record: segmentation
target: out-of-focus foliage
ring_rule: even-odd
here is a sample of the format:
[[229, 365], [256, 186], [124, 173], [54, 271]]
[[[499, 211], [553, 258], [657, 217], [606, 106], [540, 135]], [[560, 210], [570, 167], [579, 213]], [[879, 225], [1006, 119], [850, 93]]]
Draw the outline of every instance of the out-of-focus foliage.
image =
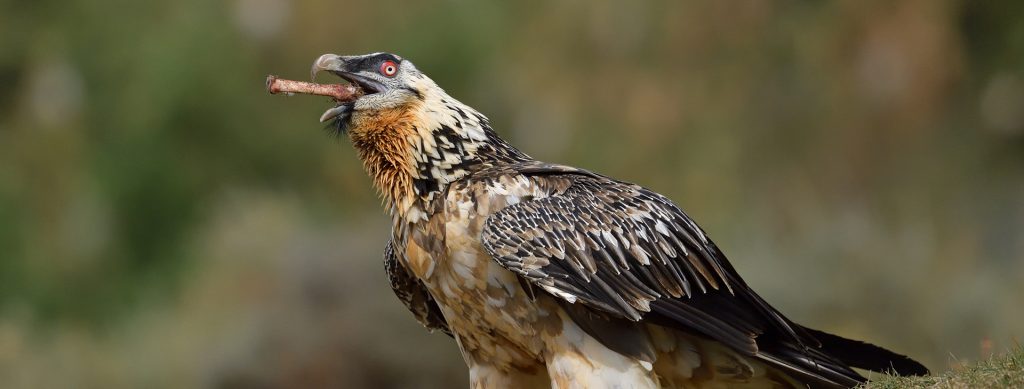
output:
[[960, 1], [716, 2], [363, 2], [268, 0], [138, 2], [124, 0], [4, 1], [0, 1], [0, 242], [0, 387], [75, 387], [448, 387], [464, 385], [465, 371], [455, 346], [445, 335], [427, 335], [390, 294], [379, 259], [389, 226], [348, 143], [322, 134], [316, 119], [329, 103], [320, 98], [267, 96], [262, 87], [266, 73], [303, 79], [312, 60], [322, 53], [394, 52], [410, 59], [454, 96], [489, 115], [499, 132], [537, 158], [576, 165], [648, 186], [674, 199], [709, 232], [752, 286], [797, 321], [906, 352], [941, 372], [951, 356], [979, 358], [979, 344], [1006, 345], [1024, 328], [1024, 3]]

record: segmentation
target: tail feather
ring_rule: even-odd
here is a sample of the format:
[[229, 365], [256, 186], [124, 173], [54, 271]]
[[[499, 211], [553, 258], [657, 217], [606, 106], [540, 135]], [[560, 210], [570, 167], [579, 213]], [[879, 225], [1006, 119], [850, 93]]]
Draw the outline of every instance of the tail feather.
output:
[[901, 375], [929, 375], [929, 370], [918, 362], [908, 357], [868, 343], [850, 339], [804, 327], [808, 332], [821, 343], [821, 348], [823, 352], [853, 367], [882, 372], [889, 371]]

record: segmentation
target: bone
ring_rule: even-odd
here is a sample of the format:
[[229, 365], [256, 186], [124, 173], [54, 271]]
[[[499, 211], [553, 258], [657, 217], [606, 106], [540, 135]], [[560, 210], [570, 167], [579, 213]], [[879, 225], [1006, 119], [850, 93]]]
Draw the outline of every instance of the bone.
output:
[[285, 93], [290, 94], [294, 93], [316, 95], [332, 97], [336, 102], [347, 102], [352, 101], [362, 95], [362, 91], [354, 85], [350, 84], [323, 84], [290, 80], [279, 78], [273, 75], [269, 75], [266, 80], [266, 85], [267, 91], [271, 94]]

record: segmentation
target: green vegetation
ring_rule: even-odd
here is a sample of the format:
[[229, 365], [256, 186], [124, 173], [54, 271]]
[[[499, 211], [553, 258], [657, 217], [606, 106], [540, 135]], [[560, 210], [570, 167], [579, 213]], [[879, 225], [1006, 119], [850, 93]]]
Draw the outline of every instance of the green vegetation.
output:
[[874, 377], [870, 383], [862, 387], [866, 389], [906, 389], [910, 388], [957, 389], [988, 389], [1019, 388], [1024, 387], [1024, 348], [1018, 348], [1007, 354], [994, 356], [989, 359], [980, 361], [976, 363], [962, 365], [948, 372], [925, 377], [900, 377], [894, 376]]

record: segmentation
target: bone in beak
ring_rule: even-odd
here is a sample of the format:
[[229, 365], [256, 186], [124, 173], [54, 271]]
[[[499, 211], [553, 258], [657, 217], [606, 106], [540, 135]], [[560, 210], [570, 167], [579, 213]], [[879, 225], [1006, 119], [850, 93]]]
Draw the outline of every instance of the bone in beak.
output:
[[362, 95], [362, 91], [356, 86], [352, 84], [321, 84], [283, 79], [271, 75], [266, 78], [266, 88], [270, 94], [286, 93], [289, 94], [295, 93], [327, 96], [331, 97], [337, 102], [349, 102], [353, 101]]

